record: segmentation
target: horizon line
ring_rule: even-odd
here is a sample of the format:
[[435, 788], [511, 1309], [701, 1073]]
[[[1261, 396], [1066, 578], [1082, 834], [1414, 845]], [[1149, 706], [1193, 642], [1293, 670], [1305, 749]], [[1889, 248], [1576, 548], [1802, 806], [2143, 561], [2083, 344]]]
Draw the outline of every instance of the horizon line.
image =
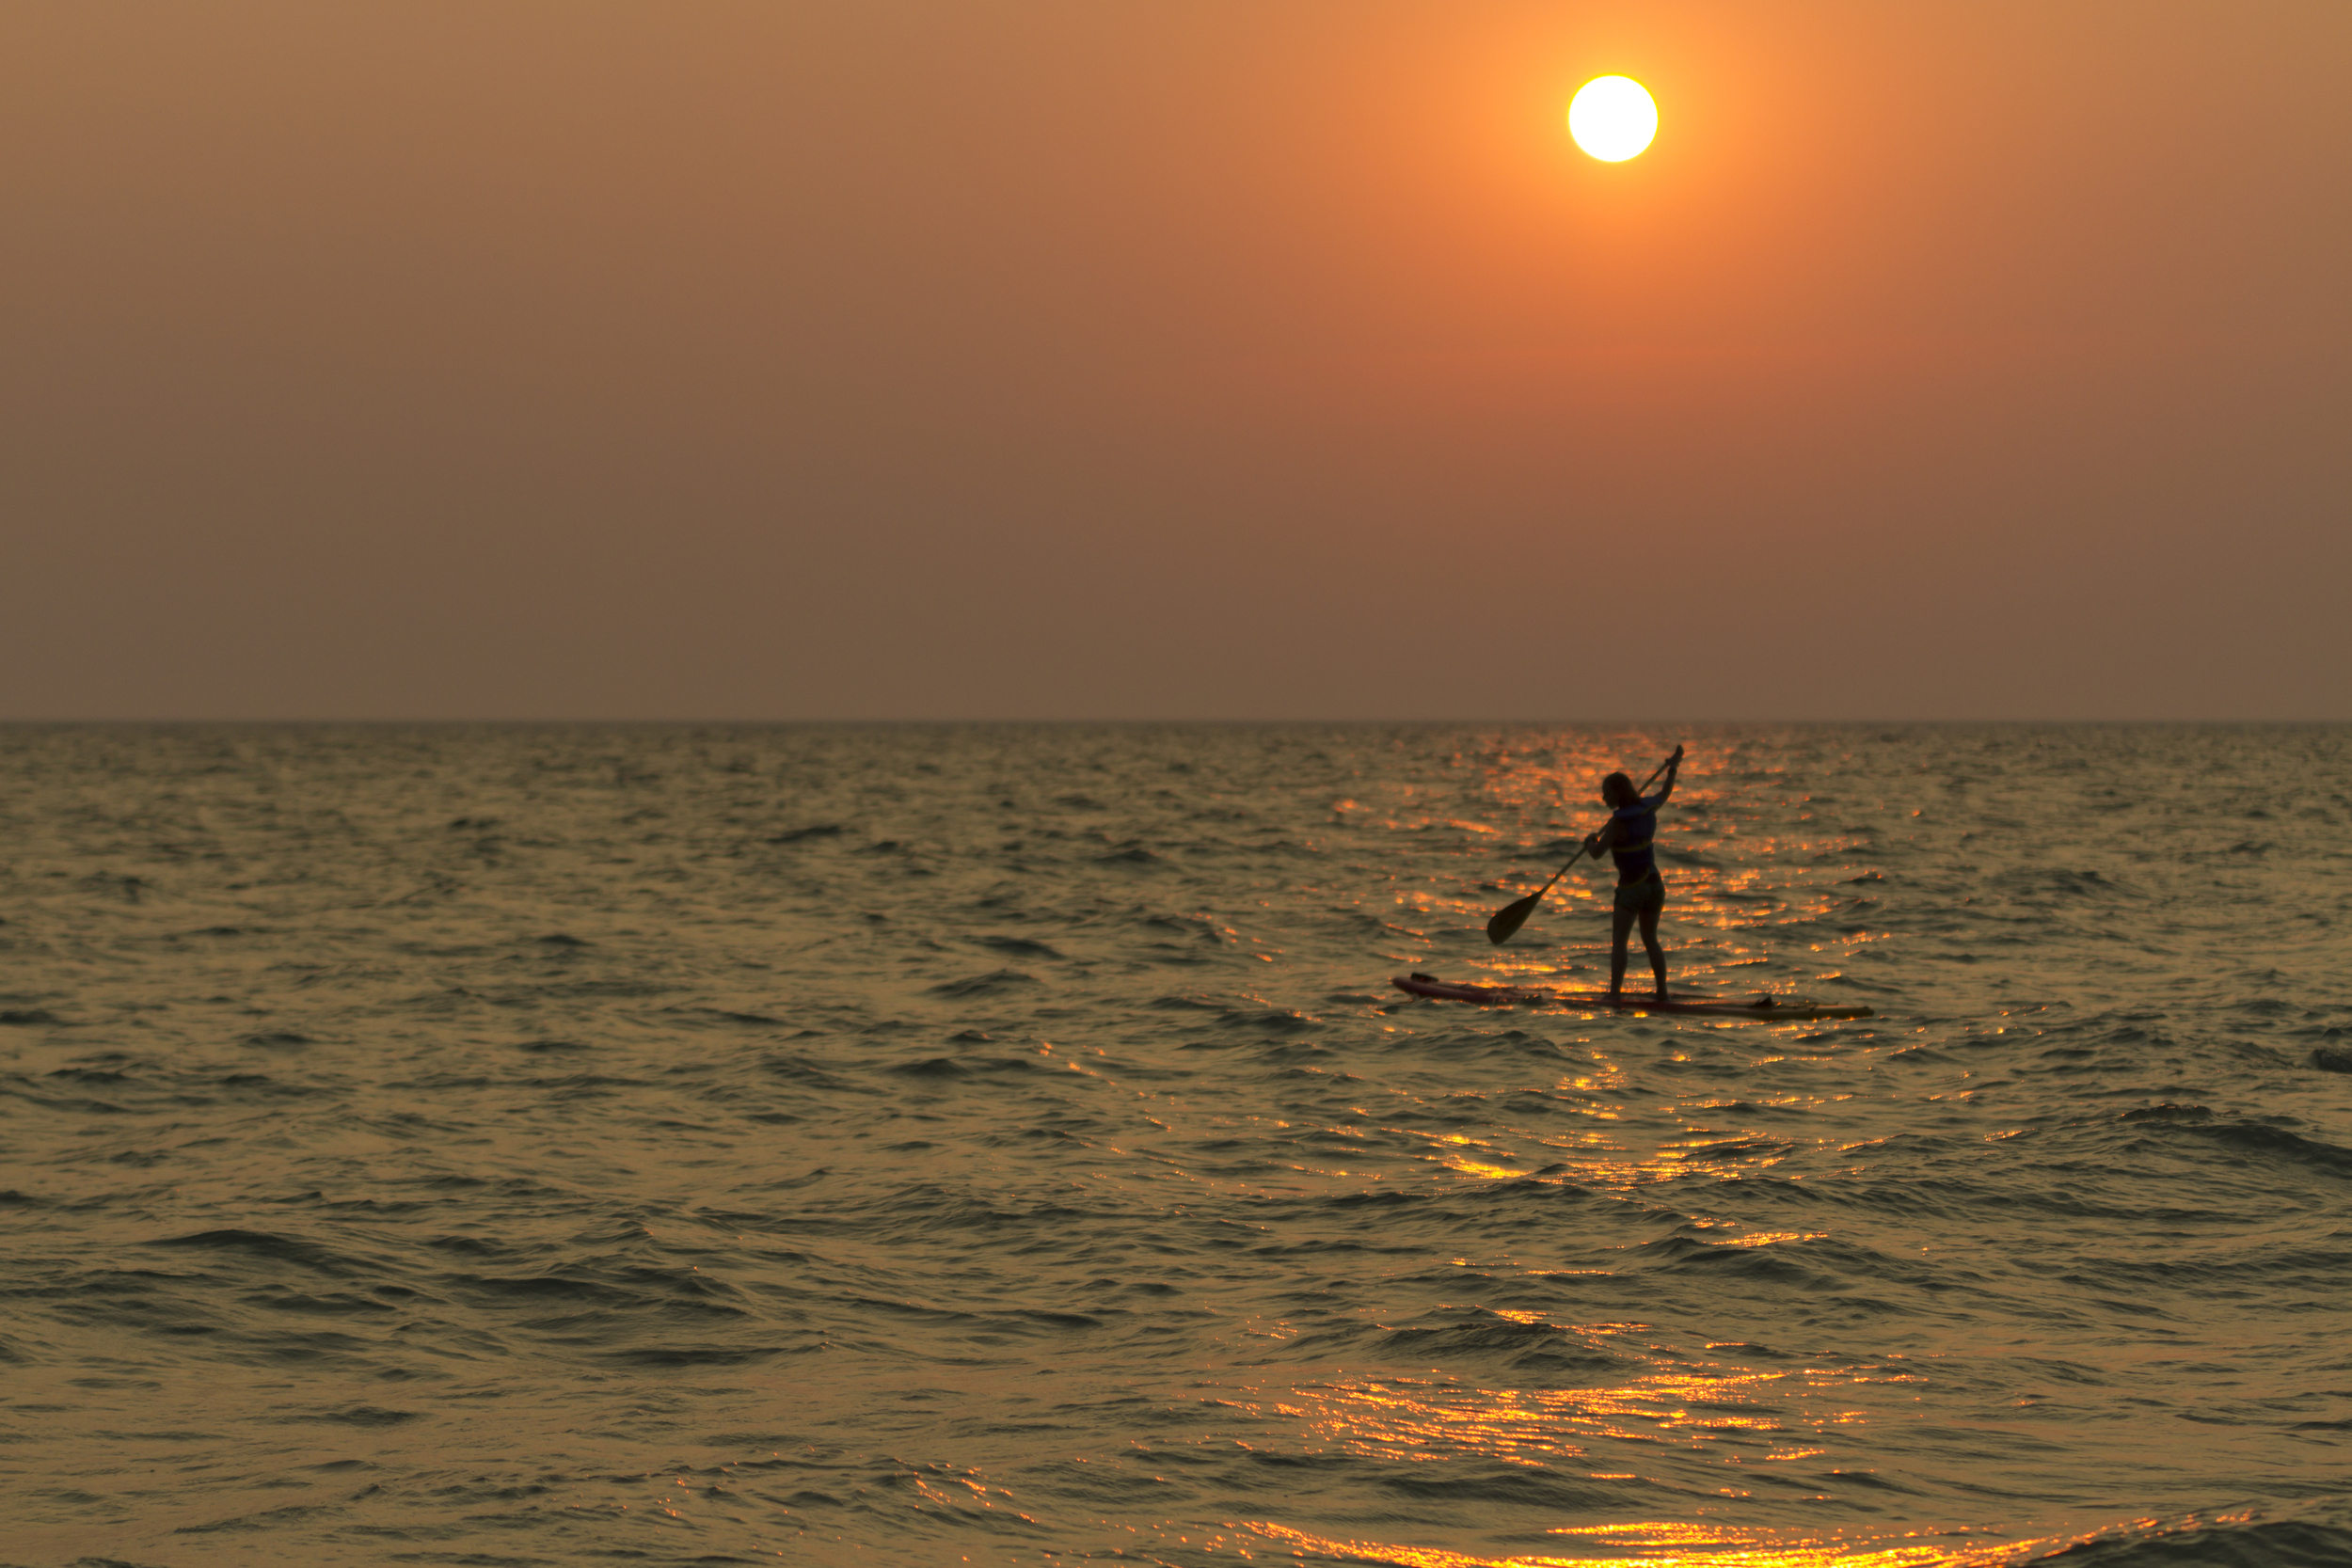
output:
[[1057, 725], [1164, 726], [1396, 725], [1428, 727], [1475, 725], [1614, 727], [1723, 726], [1756, 724], [1884, 725], [2102, 725], [2308, 726], [2352, 725], [2352, 718], [2288, 717], [2237, 718], [2166, 716], [1968, 716], [1566, 717], [1148, 717], [1121, 716], [1010, 717], [880, 716], [784, 717], [705, 716], [143, 716], [0, 717], [0, 727], [139, 725], [365, 725], [518, 726], [598, 725], [648, 727], [671, 725], [803, 726], [1054, 726]]

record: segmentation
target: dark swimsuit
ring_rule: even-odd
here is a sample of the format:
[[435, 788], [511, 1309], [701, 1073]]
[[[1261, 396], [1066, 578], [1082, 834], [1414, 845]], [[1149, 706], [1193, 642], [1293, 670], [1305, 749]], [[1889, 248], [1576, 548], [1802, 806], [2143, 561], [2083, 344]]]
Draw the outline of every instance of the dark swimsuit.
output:
[[1615, 893], [1614, 908], [1622, 912], [1662, 908], [1665, 888], [1653, 857], [1657, 807], [1662, 803], [1663, 795], [1642, 798], [1636, 803], [1614, 811], [1613, 819], [1617, 823], [1618, 840], [1610, 847], [1620, 878]]

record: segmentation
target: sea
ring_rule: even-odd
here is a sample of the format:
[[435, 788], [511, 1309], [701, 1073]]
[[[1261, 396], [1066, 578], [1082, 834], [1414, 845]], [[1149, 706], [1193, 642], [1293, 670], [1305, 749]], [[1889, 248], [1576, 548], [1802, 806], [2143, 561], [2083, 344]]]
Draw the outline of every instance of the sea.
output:
[[[1926, 1564], [2312, 1568], [2352, 1562], [2352, 725], [21, 725], [0, 731], [0, 1562], [11, 1565], [1234, 1563], [1921, 1568]], [[1486, 919], [1550, 877], [1601, 820], [1604, 774], [1644, 776], [1678, 742], [1689, 756], [1659, 828], [1675, 989], [1872, 1009], [1855, 1020], [1730, 1019], [1417, 999], [1397, 974], [1588, 990], [1607, 978], [1611, 872], [1585, 862], [1498, 948]]]

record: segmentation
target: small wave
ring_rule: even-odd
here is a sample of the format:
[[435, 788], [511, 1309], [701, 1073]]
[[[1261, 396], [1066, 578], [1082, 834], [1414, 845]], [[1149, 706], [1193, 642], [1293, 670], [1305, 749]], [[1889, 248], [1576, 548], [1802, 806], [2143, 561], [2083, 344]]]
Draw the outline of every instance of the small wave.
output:
[[1391, 1329], [1371, 1349], [1404, 1365], [1445, 1365], [1458, 1360], [1484, 1361], [1516, 1372], [1544, 1371], [1548, 1373], [1617, 1371], [1625, 1368], [1621, 1358], [1590, 1348], [1577, 1333], [1547, 1323], [1519, 1321], [1474, 1307], [1453, 1321]]
[[307, 1085], [285, 1083], [259, 1073], [231, 1073], [218, 1080], [218, 1087], [238, 1092], [247, 1097], [267, 1100], [310, 1099], [331, 1091]]
[[821, 823], [792, 830], [764, 840], [771, 845], [789, 845], [818, 839], [841, 836], [846, 830], [840, 824]]
[[230, 1227], [151, 1240], [144, 1244], [245, 1257], [292, 1264], [321, 1274], [339, 1276], [366, 1272], [359, 1262], [314, 1243], [272, 1233]]
[[1422, 1476], [1407, 1472], [1384, 1476], [1375, 1483], [1383, 1491], [1424, 1503], [1440, 1501], [1494, 1508], [1521, 1508], [1586, 1517], [1615, 1503], [1617, 1496], [1611, 1489], [1550, 1469], [1481, 1462], [1468, 1465], [1458, 1462], [1443, 1467], [1445, 1473]]
[[939, 983], [929, 988], [930, 994], [950, 997], [965, 998], [1003, 994], [1041, 984], [1036, 976], [1013, 969], [1000, 969], [989, 973]]
[[592, 1090], [612, 1090], [647, 1087], [649, 1080], [589, 1073], [579, 1073], [557, 1077], [531, 1077], [516, 1081], [519, 1086], [542, 1090], [574, 1092]]
[[766, 1028], [784, 1027], [785, 1021], [766, 1013], [739, 1011], [709, 1006], [676, 1006], [660, 1009], [664, 1016], [681, 1018], [699, 1022]]
[[1716, 1244], [1679, 1236], [1671, 1236], [1634, 1250], [1632, 1257], [1648, 1260], [1652, 1266], [1674, 1272], [1704, 1271], [1710, 1274], [1807, 1290], [1821, 1290], [1833, 1281], [1788, 1257], [1785, 1248]]
[[2352, 1560], [2352, 1528], [2305, 1520], [2274, 1520], [2256, 1523], [2200, 1525], [2135, 1539], [2105, 1540], [2078, 1544], [2031, 1560], [2076, 1568], [2341, 1568]]
[[393, 1427], [422, 1418], [422, 1413], [391, 1409], [362, 1404], [337, 1411], [309, 1416], [295, 1416], [285, 1418], [297, 1422], [329, 1424], [378, 1429]]
[[2174, 1123], [2183, 1133], [2208, 1137], [2216, 1142], [2249, 1154], [2276, 1157], [2335, 1176], [2352, 1177], [2352, 1150], [2252, 1121], [2186, 1121]]
[[1990, 879], [1992, 886], [2009, 895], [2052, 895], [2089, 899], [2140, 898], [2145, 896], [2138, 888], [2108, 879], [2096, 870], [2076, 870], [2058, 866], [2043, 865], [2016, 868], [1997, 874]]
[[953, 1057], [938, 1056], [895, 1066], [885, 1070], [906, 1076], [930, 1079], [950, 1079], [990, 1073], [1026, 1072], [1035, 1070], [1035, 1064], [1021, 1057]]
[[1170, 994], [1158, 997], [1145, 1005], [1152, 1009], [1161, 1011], [1206, 1011], [1223, 1013], [1231, 1010], [1229, 1004], [1212, 998], [1195, 994]]
[[1065, 956], [1048, 943], [1028, 939], [1002, 936], [990, 936], [979, 939], [979, 945], [1009, 956], [1025, 958], [1061, 958]]
[[1303, 1013], [1284, 1008], [1270, 1007], [1258, 1009], [1230, 1009], [1216, 1022], [1221, 1029], [1248, 1029], [1265, 1034], [1295, 1035], [1316, 1026], [1318, 1021]]
[[765, 1346], [743, 1348], [720, 1346], [654, 1346], [646, 1347], [628, 1347], [603, 1353], [598, 1359], [616, 1366], [660, 1369], [714, 1366], [739, 1366], [768, 1359], [781, 1353], [778, 1347]]

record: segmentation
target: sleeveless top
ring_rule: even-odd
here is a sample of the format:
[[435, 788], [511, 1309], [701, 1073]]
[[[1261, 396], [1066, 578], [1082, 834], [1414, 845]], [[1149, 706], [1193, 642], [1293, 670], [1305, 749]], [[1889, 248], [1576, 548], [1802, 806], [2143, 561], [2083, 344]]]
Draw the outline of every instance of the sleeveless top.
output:
[[1618, 840], [1611, 847], [1621, 884], [1637, 884], [1657, 875], [1653, 847], [1656, 827], [1656, 813], [1660, 797], [1644, 797], [1634, 804], [1616, 810], [1612, 816], [1617, 825]]

